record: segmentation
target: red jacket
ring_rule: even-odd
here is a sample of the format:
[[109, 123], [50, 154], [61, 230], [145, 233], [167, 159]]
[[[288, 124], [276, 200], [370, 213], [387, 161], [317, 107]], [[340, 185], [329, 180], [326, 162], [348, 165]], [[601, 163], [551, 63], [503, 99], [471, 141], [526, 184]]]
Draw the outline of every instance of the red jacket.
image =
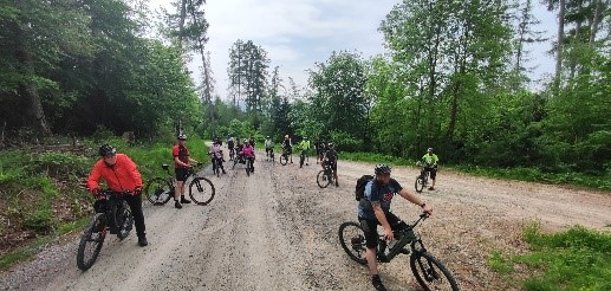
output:
[[123, 192], [128, 191], [132, 192], [137, 188], [141, 188], [143, 183], [142, 182], [141, 174], [139, 172], [135, 163], [125, 154], [117, 154], [116, 156], [117, 160], [115, 165], [109, 166], [101, 159], [95, 163], [88, 178], [87, 183], [88, 189], [93, 192], [94, 190], [99, 189], [99, 183], [100, 179], [104, 179], [108, 187], [112, 190], [118, 192]]

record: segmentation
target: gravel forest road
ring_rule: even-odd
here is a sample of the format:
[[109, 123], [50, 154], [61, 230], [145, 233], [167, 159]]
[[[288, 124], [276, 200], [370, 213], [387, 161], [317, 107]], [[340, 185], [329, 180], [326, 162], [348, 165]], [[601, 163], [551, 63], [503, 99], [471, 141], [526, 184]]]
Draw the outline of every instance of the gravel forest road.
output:
[[[144, 209], [150, 246], [142, 248], [137, 247], [135, 233], [123, 241], [113, 237], [108, 238], [96, 263], [86, 272], [78, 271], [75, 260], [78, 238], [74, 236], [64, 242], [49, 245], [32, 260], [0, 273], [0, 290], [372, 290], [366, 269], [350, 260], [342, 250], [337, 238], [337, 229], [342, 222], [356, 219], [356, 205], [353, 192], [356, 178], [372, 172], [373, 164], [339, 161], [340, 187], [330, 186], [326, 189], [317, 188], [315, 177], [320, 168], [313, 161], [300, 170], [295, 156], [295, 164], [282, 165], [265, 161], [264, 153], [259, 153], [254, 175], [247, 177], [242, 165], [217, 179], [208, 168], [204, 174], [212, 180], [216, 188], [216, 196], [209, 206], [187, 205], [179, 211], [170, 203], [162, 207], [145, 205]], [[438, 176], [437, 190], [422, 192], [423, 198], [434, 207], [434, 215], [417, 228], [429, 250], [453, 271], [463, 290], [510, 290], [520, 287], [502, 278], [488, 268], [486, 262], [492, 250], [516, 252], [526, 249], [519, 237], [523, 226], [535, 219], [545, 229], [554, 231], [577, 223], [593, 229], [607, 229], [611, 221], [611, 195], [542, 184], [488, 179], [441, 170]], [[407, 257], [400, 257], [380, 267], [381, 276], [389, 290], [419, 290], [410, 271]], [[396, 199], [392, 210], [407, 222], [417, 218], [419, 208], [403, 200]], [[405, 187], [411, 190], [418, 171], [414, 168], [395, 168], [392, 175]]]

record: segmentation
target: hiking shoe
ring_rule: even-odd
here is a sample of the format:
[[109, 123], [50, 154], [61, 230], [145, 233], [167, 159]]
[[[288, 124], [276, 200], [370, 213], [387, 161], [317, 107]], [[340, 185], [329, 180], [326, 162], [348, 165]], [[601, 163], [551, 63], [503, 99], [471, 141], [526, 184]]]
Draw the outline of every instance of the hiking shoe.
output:
[[380, 275], [374, 275], [371, 280], [373, 287], [378, 291], [385, 291], [387, 290], [384, 285], [383, 285], [379, 276]]
[[337, 181], [335, 183], [336, 188], [337, 187], [339, 187], [339, 185]]
[[142, 247], [147, 246], [148, 244], [148, 242], [145, 236], [140, 236], [142, 237], [138, 237], [138, 245]]
[[428, 190], [435, 190], [434, 187], [429, 187]]
[[180, 202], [179, 201], [175, 201], [175, 208], [180, 209], [182, 208], [182, 206]]
[[188, 204], [192, 202], [184, 197], [184, 196], [185, 195], [181, 196], [181, 198], [180, 202], [183, 204]]

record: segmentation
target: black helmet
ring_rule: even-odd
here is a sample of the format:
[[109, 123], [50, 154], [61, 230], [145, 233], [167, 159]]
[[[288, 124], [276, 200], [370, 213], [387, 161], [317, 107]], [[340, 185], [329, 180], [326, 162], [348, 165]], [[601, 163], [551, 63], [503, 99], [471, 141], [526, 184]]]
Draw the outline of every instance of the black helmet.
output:
[[378, 174], [389, 174], [391, 173], [391, 169], [387, 164], [381, 163], [382, 164], [377, 164], [374, 171], [375, 171], [376, 176]]
[[116, 154], [116, 149], [110, 145], [108, 144], [103, 144], [99, 149], [99, 155], [101, 156], [105, 156], [112, 155]]

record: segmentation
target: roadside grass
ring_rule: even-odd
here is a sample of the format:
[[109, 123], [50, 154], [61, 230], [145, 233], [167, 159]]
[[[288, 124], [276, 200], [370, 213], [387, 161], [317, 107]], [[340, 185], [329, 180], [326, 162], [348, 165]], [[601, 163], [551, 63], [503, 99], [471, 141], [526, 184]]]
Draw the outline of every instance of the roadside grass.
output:
[[[0, 257], [0, 270], [4, 270], [17, 263], [30, 259], [45, 244], [57, 237], [71, 232], [80, 231], [88, 224], [93, 198], [82, 186], [94, 162], [98, 159], [96, 149], [87, 154], [79, 154], [68, 152], [32, 152], [21, 149], [3, 150], [0, 155], [0, 237], [14, 233], [16, 238], [21, 234], [28, 238], [0, 244], [4, 248], [4, 252]], [[106, 137], [81, 141], [94, 150], [102, 143], [109, 143], [116, 147], [120, 153], [124, 153], [131, 157], [138, 166], [144, 183], [156, 176], [167, 175], [161, 167], [163, 163], [169, 164], [173, 169], [172, 140], [130, 146], [119, 137]], [[193, 158], [204, 163], [208, 163], [206, 147], [203, 140], [191, 137], [187, 145]], [[14, 249], [6, 249], [14, 245], [21, 246]]]
[[[577, 186], [610, 192], [611, 190], [611, 173], [601, 176], [597, 176], [574, 172], [556, 173], [552, 173], [544, 172], [537, 168], [520, 167], [514, 168], [500, 168], [484, 167], [469, 165], [441, 165], [441, 170], [446, 168], [478, 176], [509, 180], [515, 180]], [[361, 152], [341, 152], [339, 155], [340, 159], [345, 160], [375, 163], [387, 163], [393, 166], [410, 166], [415, 167], [417, 161], [382, 154]]]
[[[512, 255], [506, 255], [499, 251], [493, 251], [488, 261], [489, 267], [510, 282], [518, 280], [524, 289], [533, 291], [552, 290], [611, 290], [611, 233], [592, 230], [587, 229], [581, 226], [574, 226], [567, 230], [556, 233], [542, 233], [539, 225], [534, 223], [525, 227], [523, 233], [523, 240], [529, 244], [530, 250], [526, 254]], [[514, 267], [518, 265], [526, 266], [526, 279], [521, 279], [525, 274], [517, 274]]]

